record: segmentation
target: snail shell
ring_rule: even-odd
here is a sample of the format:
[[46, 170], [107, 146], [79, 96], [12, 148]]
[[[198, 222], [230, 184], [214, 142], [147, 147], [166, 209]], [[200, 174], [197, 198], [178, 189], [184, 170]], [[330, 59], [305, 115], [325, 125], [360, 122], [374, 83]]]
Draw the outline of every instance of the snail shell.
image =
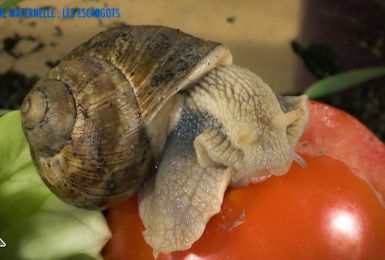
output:
[[100, 33], [74, 50], [59, 64], [48, 72], [34, 87], [25, 98], [21, 110], [23, 128], [30, 146], [33, 159], [43, 180], [52, 191], [63, 200], [75, 206], [91, 209], [103, 209], [125, 199], [138, 191], [145, 179], [154, 169], [154, 158], [159, 156], [167, 135], [169, 115], [172, 110], [175, 93], [184, 89], [218, 64], [231, 64], [232, 58], [228, 49], [218, 43], [200, 39], [171, 28], [152, 26], [124, 26]]

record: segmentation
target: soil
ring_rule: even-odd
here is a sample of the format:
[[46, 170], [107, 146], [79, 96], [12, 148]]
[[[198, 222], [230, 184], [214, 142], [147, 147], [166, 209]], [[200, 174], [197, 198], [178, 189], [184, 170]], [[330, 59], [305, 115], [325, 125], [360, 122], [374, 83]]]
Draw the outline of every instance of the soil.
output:
[[[385, 78], [379, 78], [352, 88], [325, 97], [319, 98], [317, 100], [337, 107], [351, 114], [357, 118], [372, 130], [379, 137], [385, 142], [385, 115], [384, 111], [385, 105], [385, 88], [383, 87]], [[312, 44], [307, 47], [302, 45], [297, 42], [292, 42], [292, 50], [301, 58], [308, 71], [312, 73], [315, 78], [320, 79], [342, 72], [345, 70], [340, 59], [330, 46], [322, 44]]]
[[29, 90], [37, 82], [38, 78], [37, 76], [28, 77], [16, 71], [11, 70], [3, 74], [0, 74], [0, 109], [19, 109], [23, 99]]
[[[300, 35], [292, 45], [293, 51], [303, 60], [308, 72], [300, 75], [298, 83], [304, 89], [316, 80], [344, 71], [369, 67], [384, 66], [385, 62], [385, 0], [347, 0], [343, 1], [327, 0], [305, 0], [303, 5], [304, 15]], [[372, 130], [378, 136], [385, 142], [385, 77], [383, 77], [326, 97], [318, 99], [321, 101], [340, 108], [355, 116]]]

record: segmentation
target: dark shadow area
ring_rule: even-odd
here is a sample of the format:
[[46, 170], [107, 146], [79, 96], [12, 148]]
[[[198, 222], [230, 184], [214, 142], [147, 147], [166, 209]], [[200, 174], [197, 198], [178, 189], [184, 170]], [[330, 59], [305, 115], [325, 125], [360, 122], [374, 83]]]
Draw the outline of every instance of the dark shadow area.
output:
[[[378, 66], [384, 66], [385, 62], [385, 0], [303, 0], [302, 18], [300, 34], [295, 41], [309, 50], [309, 46], [320, 45], [324, 46], [334, 53], [338, 62], [345, 71], [353, 69]], [[321, 98], [319, 100], [342, 109], [356, 117], [370, 128], [378, 136], [384, 141], [385, 137], [385, 78], [382, 77], [329, 96]], [[314, 66], [314, 60], [306, 60], [303, 56], [298, 55], [303, 62], [303, 68], [298, 69], [296, 80], [300, 89], [304, 89], [322, 75], [312, 68], [323, 68], [322, 64]]]

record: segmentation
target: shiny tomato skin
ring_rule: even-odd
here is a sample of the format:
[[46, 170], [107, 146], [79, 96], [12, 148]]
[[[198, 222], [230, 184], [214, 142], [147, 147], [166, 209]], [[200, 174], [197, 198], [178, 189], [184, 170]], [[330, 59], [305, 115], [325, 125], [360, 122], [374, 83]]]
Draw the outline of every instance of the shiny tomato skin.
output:
[[[384, 247], [385, 241], [385, 211], [378, 202], [373, 192], [367, 184], [352, 174], [344, 164], [328, 157], [305, 157], [309, 167], [304, 169], [295, 164], [285, 176], [271, 178], [265, 182], [240, 189], [231, 189], [226, 193], [221, 212], [210, 220], [201, 239], [196, 242], [190, 250], [160, 255], [158, 259], [216, 259], [323, 259], [327, 258], [340, 259], [371, 259], [385, 257]], [[152, 259], [151, 249], [145, 243], [140, 233], [143, 229], [137, 210], [137, 199], [135, 198], [118, 208], [111, 210], [108, 217], [113, 236], [105, 255], [106, 259]]]
[[367, 182], [375, 191], [385, 209], [385, 144], [378, 139], [370, 130], [356, 119], [350, 115], [334, 107], [317, 102], [311, 100], [308, 126], [297, 145], [296, 150], [298, 153], [313, 156], [326, 155], [345, 163], [352, 171], [356, 175]]
[[[385, 179], [385, 163], [377, 158], [385, 154], [385, 147], [367, 129], [345, 113], [325, 105], [313, 102], [311, 106], [309, 126], [296, 149], [305, 157], [308, 167], [304, 169], [294, 163], [287, 175], [271, 178], [265, 182], [238, 189], [229, 189], [226, 193], [221, 212], [210, 220], [202, 237], [187, 251], [159, 255], [158, 259], [385, 259], [385, 210], [370, 187], [382, 187]], [[144, 228], [140, 220], [137, 208], [137, 196], [109, 211], [108, 220], [113, 236], [103, 252], [105, 259], [153, 259], [151, 248], [145, 243], [141, 235]], [[383, 194], [381, 189], [376, 191], [380, 198]], [[355, 176], [365, 177], [366, 183]], [[351, 149], [353, 140], [357, 148]], [[355, 139], [346, 142], [353, 135]], [[362, 165], [359, 160], [367, 160]], [[368, 147], [367, 142], [375, 144]]]
[[144, 228], [139, 216], [138, 207], [138, 197], [134, 196], [127, 201], [109, 210], [107, 217], [109, 227], [112, 233], [112, 237], [103, 250], [102, 254], [105, 259], [120, 259], [125, 260], [136, 259], [140, 260], [149, 259], [154, 259], [150, 247], [145, 242], [141, 233]]

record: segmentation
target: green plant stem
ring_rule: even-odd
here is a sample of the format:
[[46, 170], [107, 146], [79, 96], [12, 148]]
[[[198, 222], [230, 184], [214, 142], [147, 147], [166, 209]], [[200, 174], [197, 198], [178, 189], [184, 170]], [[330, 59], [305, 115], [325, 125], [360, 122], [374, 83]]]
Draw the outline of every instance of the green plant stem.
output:
[[314, 83], [303, 93], [307, 95], [311, 98], [317, 98], [325, 96], [348, 88], [353, 86], [378, 77], [385, 75], [385, 67], [371, 67], [373, 68], [368, 68], [353, 70], [337, 74], [318, 81]]

